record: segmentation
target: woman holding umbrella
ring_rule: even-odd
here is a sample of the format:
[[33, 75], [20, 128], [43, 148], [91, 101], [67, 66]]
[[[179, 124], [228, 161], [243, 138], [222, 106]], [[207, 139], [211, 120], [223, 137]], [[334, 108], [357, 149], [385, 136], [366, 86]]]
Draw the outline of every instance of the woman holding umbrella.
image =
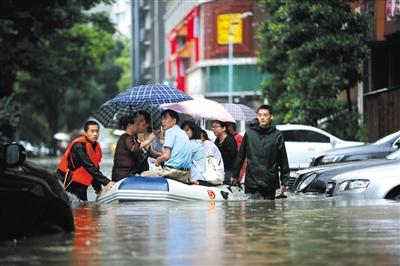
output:
[[143, 148], [151, 143], [155, 137], [154, 133], [149, 134], [146, 140], [139, 142], [137, 135], [140, 124], [137, 120], [137, 116], [125, 116], [120, 119], [120, 128], [126, 131], [120, 136], [120, 137], [117, 143], [115, 151], [114, 159], [114, 163], [112, 171], [112, 181], [118, 181], [128, 176], [138, 174], [148, 169], [147, 157], [144, 153]]

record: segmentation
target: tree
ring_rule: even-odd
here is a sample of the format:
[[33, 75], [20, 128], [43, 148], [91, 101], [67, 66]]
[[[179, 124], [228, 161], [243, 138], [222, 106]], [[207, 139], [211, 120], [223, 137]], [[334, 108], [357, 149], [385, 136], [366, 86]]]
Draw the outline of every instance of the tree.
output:
[[[17, 116], [20, 121], [17, 132], [17, 137], [27, 139], [37, 143], [41, 142], [50, 143], [54, 133], [60, 130], [70, 130], [74, 128], [81, 127], [83, 122], [96, 110], [98, 106], [117, 91], [116, 84], [120, 77], [121, 70], [114, 62], [114, 58], [120, 55], [122, 49], [112, 37], [115, 32], [114, 26], [110, 23], [108, 15], [104, 13], [84, 12], [100, 3], [109, 3], [113, 0], [66, 1], [62, 0], [32, 2], [20, 0], [1, 1], [0, 16], [0, 64], [5, 67], [0, 68], [0, 97], [5, 96], [4, 100], [10, 104], [0, 106], [0, 114], [19, 111], [21, 115]], [[12, 135], [12, 129], [16, 127], [16, 119], [4, 119], [0, 116], [0, 130], [9, 137]], [[14, 101], [9, 100], [11, 92], [15, 92]]]
[[128, 40], [123, 40], [124, 46], [124, 48], [121, 54], [117, 59], [116, 57], [115, 63], [122, 69], [122, 73], [120, 78], [117, 84], [119, 90], [121, 91], [127, 89], [131, 84], [131, 63], [130, 50], [130, 46]]
[[264, 93], [277, 109], [275, 113], [284, 112], [283, 121], [317, 125], [318, 120], [339, 114], [343, 108], [342, 104], [337, 98], [339, 92], [344, 90], [347, 94], [347, 109], [350, 114], [354, 111], [350, 100], [350, 89], [356, 85], [362, 74], [361, 66], [368, 55], [369, 51], [364, 38], [367, 28], [366, 18], [352, 11], [348, 0], [321, 1], [317, 0], [262, 0], [261, 5], [270, 15], [269, 19], [260, 26], [259, 35], [261, 40], [260, 63], [263, 70], [273, 74], [274, 78], [263, 85]]
[[[96, 76], [101, 70], [102, 62], [108, 53], [115, 45], [112, 35], [104, 31], [95, 25], [83, 24], [76, 24], [69, 29], [60, 30], [53, 34], [35, 50], [35, 56], [38, 66], [34, 75], [26, 74], [24, 79], [20, 80], [18, 92], [20, 102], [31, 103], [24, 109], [33, 108], [35, 112], [36, 121], [42, 120], [47, 121], [48, 134], [50, 138], [61, 129], [80, 128], [83, 123], [98, 106], [103, 97], [104, 85], [96, 82]], [[22, 137], [28, 129], [25, 125], [21, 125], [20, 129]], [[31, 122], [26, 126], [33, 126]], [[45, 136], [36, 136], [40, 138], [45, 138]], [[41, 127], [45, 126], [40, 122]], [[49, 138], [43, 140], [49, 141]]]

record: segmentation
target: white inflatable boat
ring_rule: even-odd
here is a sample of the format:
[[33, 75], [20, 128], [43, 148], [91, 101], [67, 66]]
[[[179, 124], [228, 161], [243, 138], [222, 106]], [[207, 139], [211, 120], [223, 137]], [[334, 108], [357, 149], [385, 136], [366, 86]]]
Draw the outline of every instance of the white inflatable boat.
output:
[[237, 187], [231, 187], [226, 185], [214, 186], [189, 185], [170, 179], [161, 177], [159, 178], [154, 178], [139, 176], [131, 176], [117, 182], [110, 190], [104, 191], [97, 197], [96, 202], [105, 203], [116, 201], [184, 201], [207, 200], [220, 201], [238, 199], [238, 195], [243, 193], [241, 189]]

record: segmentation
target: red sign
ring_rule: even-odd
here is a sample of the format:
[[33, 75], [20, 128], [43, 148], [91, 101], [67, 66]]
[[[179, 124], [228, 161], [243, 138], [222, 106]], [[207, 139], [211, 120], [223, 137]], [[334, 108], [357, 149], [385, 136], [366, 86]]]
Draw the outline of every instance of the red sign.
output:
[[211, 190], [207, 190], [208, 194], [210, 199], [215, 199], [215, 193]]

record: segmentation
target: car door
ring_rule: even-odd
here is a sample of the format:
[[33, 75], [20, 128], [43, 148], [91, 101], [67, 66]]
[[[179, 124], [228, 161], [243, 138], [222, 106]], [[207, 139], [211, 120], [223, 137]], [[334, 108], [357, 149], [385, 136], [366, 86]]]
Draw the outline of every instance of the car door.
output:
[[292, 169], [305, 168], [309, 166], [312, 157], [315, 153], [332, 148], [330, 137], [315, 131], [304, 129], [294, 129], [292, 130], [288, 130], [282, 131], [285, 139], [285, 144], [288, 156], [289, 163], [289, 167]]

